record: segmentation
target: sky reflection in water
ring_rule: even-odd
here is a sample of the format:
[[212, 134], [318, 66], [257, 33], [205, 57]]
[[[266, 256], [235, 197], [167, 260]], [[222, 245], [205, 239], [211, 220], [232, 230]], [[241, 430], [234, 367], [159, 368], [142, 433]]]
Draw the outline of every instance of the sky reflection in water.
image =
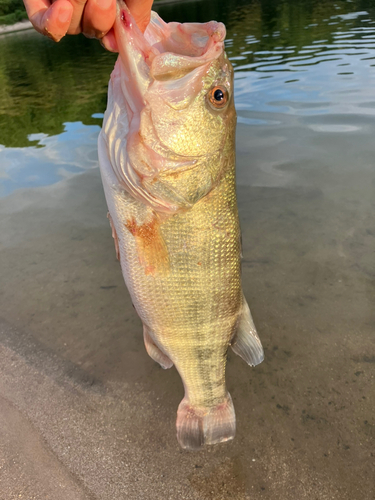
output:
[[81, 172], [98, 166], [97, 147], [97, 139], [100, 127], [96, 125], [84, 125], [80, 122], [64, 123], [64, 132], [58, 135], [50, 136], [42, 133], [29, 135], [29, 140], [38, 144], [29, 147], [19, 148], [6, 148], [0, 145], [0, 196], [9, 194], [16, 189], [22, 187], [26, 188], [50, 185]]

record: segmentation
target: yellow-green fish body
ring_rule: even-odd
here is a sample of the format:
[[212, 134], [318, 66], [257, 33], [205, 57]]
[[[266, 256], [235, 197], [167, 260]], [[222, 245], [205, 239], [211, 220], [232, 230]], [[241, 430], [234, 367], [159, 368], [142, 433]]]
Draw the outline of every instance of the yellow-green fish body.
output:
[[124, 3], [119, 8], [115, 30], [120, 56], [111, 78], [107, 110], [99, 140], [99, 155], [102, 177], [114, 236], [123, 274], [135, 307], [144, 325], [144, 339], [148, 354], [165, 368], [175, 365], [184, 383], [185, 396], [178, 409], [177, 422], [177, 437], [182, 447], [191, 449], [232, 439], [235, 433], [235, 416], [232, 401], [225, 385], [225, 368], [228, 345], [253, 366], [263, 360], [263, 351], [241, 289], [241, 245], [235, 186], [235, 130], [236, 118], [233, 96], [233, 70], [222, 47], [226, 29], [221, 23], [191, 24], [165, 23], [154, 13], [144, 37], [137, 29]]

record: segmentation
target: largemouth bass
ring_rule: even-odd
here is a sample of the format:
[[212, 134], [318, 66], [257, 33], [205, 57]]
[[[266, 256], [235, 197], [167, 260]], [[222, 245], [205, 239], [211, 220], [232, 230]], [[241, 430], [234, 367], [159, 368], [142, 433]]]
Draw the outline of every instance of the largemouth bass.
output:
[[119, 56], [109, 83], [108, 104], [99, 138], [99, 158], [104, 189], [109, 211], [113, 235], [124, 278], [136, 310], [142, 321], [145, 346], [148, 354], [164, 368], [176, 367], [183, 381], [185, 394], [177, 413], [177, 439], [183, 448], [194, 449], [232, 439], [235, 434], [235, 412], [225, 381], [227, 351], [229, 346], [250, 365], [255, 366], [263, 360], [263, 350], [241, 287], [241, 241], [235, 190], [235, 136], [236, 116], [233, 94], [233, 69], [224, 51], [225, 26], [214, 21], [203, 24], [165, 23], [155, 12], [144, 35], [139, 30], [125, 4], [119, 3], [116, 23], [114, 27]]

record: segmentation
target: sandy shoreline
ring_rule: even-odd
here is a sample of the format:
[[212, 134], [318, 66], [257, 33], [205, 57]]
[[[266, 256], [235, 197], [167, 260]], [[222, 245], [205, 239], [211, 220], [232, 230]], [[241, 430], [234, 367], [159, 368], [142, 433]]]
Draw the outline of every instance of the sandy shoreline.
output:
[[26, 20], [14, 24], [12, 25], [0, 25], [0, 35], [19, 31], [27, 30], [33, 28], [33, 27], [30, 21]]

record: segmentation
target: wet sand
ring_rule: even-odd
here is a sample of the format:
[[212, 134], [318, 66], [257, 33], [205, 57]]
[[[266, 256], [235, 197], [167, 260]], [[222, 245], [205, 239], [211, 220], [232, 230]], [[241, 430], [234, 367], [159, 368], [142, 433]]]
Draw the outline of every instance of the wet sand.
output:
[[246, 128], [239, 126], [238, 160], [241, 185], [238, 191], [243, 234], [243, 286], [265, 349], [266, 360], [253, 370], [230, 352], [226, 379], [237, 413], [237, 435], [234, 441], [195, 453], [180, 450], [175, 437], [175, 414], [183, 393], [181, 381], [174, 368], [165, 372], [148, 357], [143, 345], [141, 324], [133, 308], [117, 263], [98, 169], [48, 187], [19, 190], [0, 200], [1, 317], [0, 328], [0, 500], [44, 499], [152, 500], [156, 499], [227, 500], [372, 500], [375, 495], [375, 411], [374, 394], [375, 354], [375, 280], [374, 179], [370, 170], [357, 175], [343, 172], [343, 184], [330, 182], [328, 169], [319, 182], [275, 187], [267, 184], [267, 172], [248, 168], [249, 143], [241, 138]]

